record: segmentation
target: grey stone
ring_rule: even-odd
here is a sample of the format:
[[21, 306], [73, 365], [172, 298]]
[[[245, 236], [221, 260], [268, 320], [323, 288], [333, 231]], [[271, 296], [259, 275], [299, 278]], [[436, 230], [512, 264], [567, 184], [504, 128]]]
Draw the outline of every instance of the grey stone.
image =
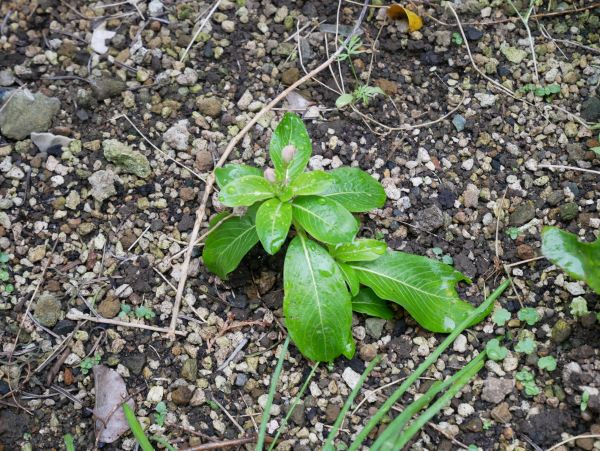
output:
[[439, 207], [435, 205], [420, 211], [416, 215], [416, 225], [420, 228], [429, 232], [434, 231], [438, 229], [443, 226], [444, 222], [443, 214]]
[[92, 88], [93, 93], [96, 99], [101, 100], [117, 96], [127, 88], [127, 85], [121, 80], [109, 77], [102, 77], [100, 78], [93, 78], [89, 79], [90, 84]]
[[570, 221], [576, 218], [578, 214], [578, 205], [572, 202], [571, 203], [567, 203], [560, 206], [559, 209], [561, 220], [566, 221]]
[[147, 159], [144, 155], [137, 151], [132, 150], [129, 146], [113, 139], [103, 141], [102, 145], [105, 158], [109, 161], [120, 167], [124, 172], [133, 174], [141, 178], [145, 178], [149, 176], [151, 172], [150, 165]]
[[519, 205], [511, 215], [509, 221], [511, 225], [515, 226], [519, 226], [523, 225], [532, 220], [535, 216], [535, 205], [531, 202], [526, 202], [523, 204]]
[[122, 359], [121, 363], [126, 367], [135, 375], [140, 375], [146, 362], [146, 356], [141, 353], [131, 354], [126, 356]]
[[3, 109], [0, 113], [0, 130], [3, 135], [8, 138], [18, 140], [22, 140], [26, 138], [33, 132], [40, 132], [47, 131], [51, 125], [53, 117], [60, 111], [60, 101], [56, 98], [48, 97], [41, 93], [37, 93], [33, 94], [27, 90], [22, 90], [15, 93], [7, 99]]
[[466, 124], [466, 120], [462, 115], [458, 114], [457, 114], [453, 117], [452, 122], [454, 126], [458, 133], [464, 130]]
[[[305, 405], [301, 400], [295, 407], [290, 417], [291, 422], [300, 427], [304, 426], [306, 421], [305, 414]], [[288, 405], [288, 409], [291, 409], [291, 405], [292, 404]]]
[[167, 130], [163, 135], [163, 140], [165, 144], [174, 149], [182, 151], [187, 150], [190, 134], [187, 127], [188, 125], [188, 120], [181, 120]]
[[596, 96], [591, 97], [582, 103], [581, 110], [581, 114], [582, 118], [589, 122], [596, 122], [600, 121], [600, 98]]
[[243, 387], [246, 383], [248, 381], [248, 377], [246, 374], [240, 373], [241, 374], [237, 374], [235, 381], [235, 385], [239, 387]]
[[509, 379], [492, 377], [488, 377], [484, 382], [481, 398], [483, 400], [495, 404], [500, 403], [513, 389], [515, 385], [514, 379]]
[[182, 366], [181, 372], [181, 376], [185, 379], [191, 382], [195, 381], [197, 377], [198, 368], [196, 359], [190, 358], [185, 361]]
[[16, 80], [13, 74], [10, 70], [3, 70], [1, 71], [0, 72], [0, 86], [6, 87], [11, 86], [15, 83]]
[[62, 309], [60, 301], [52, 294], [48, 293], [43, 293], [38, 300], [35, 307], [34, 318], [43, 326], [51, 328], [57, 323], [60, 318], [62, 313]]
[[378, 339], [381, 337], [384, 326], [385, 326], [386, 320], [378, 318], [366, 318], [365, 325], [366, 333], [373, 338]]
[[88, 179], [89, 182], [92, 187], [90, 193], [93, 198], [99, 202], [102, 202], [117, 193], [114, 184], [117, 177], [111, 170], [100, 170], [91, 175]]

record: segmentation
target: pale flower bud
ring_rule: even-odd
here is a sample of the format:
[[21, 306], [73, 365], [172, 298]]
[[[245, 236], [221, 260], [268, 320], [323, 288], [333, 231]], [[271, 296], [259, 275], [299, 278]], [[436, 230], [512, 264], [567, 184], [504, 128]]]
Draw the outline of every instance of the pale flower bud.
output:
[[276, 177], [275, 172], [272, 168], [267, 168], [264, 172], [264, 178], [270, 182], [274, 182], [276, 181]]
[[285, 146], [282, 150], [282, 159], [284, 163], [289, 164], [292, 160], [296, 154], [297, 150], [295, 146], [290, 144], [290, 145]]

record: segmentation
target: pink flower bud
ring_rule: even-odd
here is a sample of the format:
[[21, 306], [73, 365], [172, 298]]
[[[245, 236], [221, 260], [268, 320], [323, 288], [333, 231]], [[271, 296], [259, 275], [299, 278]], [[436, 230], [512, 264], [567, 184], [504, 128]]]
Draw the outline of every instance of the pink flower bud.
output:
[[282, 159], [284, 163], [289, 164], [292, 160], [296, 154], [297, 150], [295, 146], [290, 144], [290, 145], [285, 146], [282, 150]]
[[270, 182], [275, 182], [276, 180], [276, 176], [275, 171], [271, 168], [267, 168], [264, 172], [264, 178]]

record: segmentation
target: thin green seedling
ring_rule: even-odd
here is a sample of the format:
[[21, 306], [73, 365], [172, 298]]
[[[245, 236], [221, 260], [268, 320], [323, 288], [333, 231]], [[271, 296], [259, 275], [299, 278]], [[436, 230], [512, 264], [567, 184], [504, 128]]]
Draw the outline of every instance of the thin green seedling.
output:
[[123, 403], [122, 406], [126, 420], [136, 440], [142, 449], [144, 451], [155, 451], [144, 431], [136, 416], [134, 411], [127, 403]]
[[282, 346], [276, 367], [272, 377], [268, 395], [261, 421], [256, 447], [256, 451], [263, 451], [266, 435], [266, 431], [275, 392], [281, 373], [290, 340], [289, 334]]
[[271, 451], [275, 447], [278, 440], [281, 434], [285, 429], [288, 423], [289, 419], [293, 413], [296, 407], [313, 377], [319, 365], [319, 362], [316, 362], [313, 366], [310, 373], [306, 379], [304, 383], [292, 402], [291, 406], [277, 431], [272, 443], [271, 443], [267, 451]]
[[366, 425], [355, 438], [354, 443], [350, 446], [349, 451], [354, 451], [358, 449], [373, 429], [382, 419], [395, 404], [427, 369], [436, 362], [440, 356], [473, 321], [473, 317], [487, 316], [491, 309], [495, 300], [510, 286], [511, 280], [509, 279], [503, 282], [483, 303], [469, 314], [444, 340], [407, 378], [400, 386], [386, 401], [371, 418]]
[[66, 448], [66, 451], [75, 451], [74, 440], [73, 436], [69, 433], [68, 433], [63, 436], [64, 443]]
[[336, 436], [353, 402], [369, 374], [381, 360], [381, 356], [377, 355], [371, 362], [361, 375], [356, 385], [352, 390], [343, 407], [338, 415], [334, 424], [331, 429], [323, 447], [323, 451], [334, 451], [335, 449], [333, 443]]
[[468, 382], [470, 378], [465, 378], [466, 373], [472, 377], [482, 368], [485, 362], [486, 353], [482, 352], [459, 371], [451, 377], [443, 381], [438, 381], [434, 382], [427, 392], [407, 406], [386, 428], [373, 444], [371, 448], [372, 451], [394, 449], [402, 449], [394, 446], [398, 436], [402, 437], [405, 429], [412, 417], [428, 405], [439, 393], [449, 389], [461, 381]]

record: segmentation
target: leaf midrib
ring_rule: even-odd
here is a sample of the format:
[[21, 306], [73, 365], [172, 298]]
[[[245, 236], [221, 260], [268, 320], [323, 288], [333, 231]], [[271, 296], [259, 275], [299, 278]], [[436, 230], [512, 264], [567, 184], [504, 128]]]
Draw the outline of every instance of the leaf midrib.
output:
[[334, 224], [331, 223], [327, 221], [322, 217], [318, 215], [309, 209], [306, 208], [297, 204], [292, 204], [292, 206], [300, 209], [306, 212], [312, 216], [318, 219], [322, 222], [329, 226], [333, 227]]
[[253, 230], [256, 229], [256, 225], [252, 225], [251, 227], [246, 229], [239, 235], [231, 241], [230, 240], [230, 244], [225, 246], [225, 251], [220, 254], [220, 256], [224, 256], [225, 253], [228, 252], [231, 247], [239, 241], [241, 240], [249, 233]]

